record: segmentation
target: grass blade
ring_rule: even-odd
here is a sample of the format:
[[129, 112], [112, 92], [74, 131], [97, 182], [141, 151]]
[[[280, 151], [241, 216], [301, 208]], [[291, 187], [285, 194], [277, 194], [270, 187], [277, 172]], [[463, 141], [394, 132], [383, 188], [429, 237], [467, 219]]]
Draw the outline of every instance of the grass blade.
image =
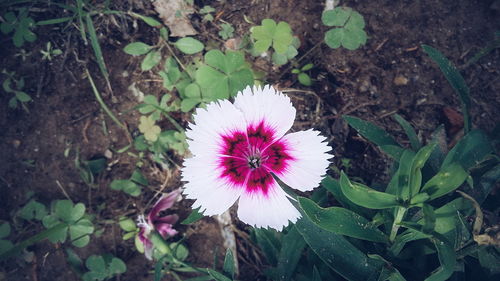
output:
[[92, 48], [94, 51], [99, 68], [106, 81], [108, 89], [112, 92], [112, 90], [109, 79], [109, 74], [107, 70], [99, 43], [95, 29], [94, 25], [90, 16], [87, 13], [86, 18], [86, 22], [89, 36], [91, 43]]
[[407, 136], [410, 141], [413, 151], [417, 151], [421, 148], [421, 144], [414, 129], [409, 122], [404, 119], [403, 117], [398, 114], [394, 114], [396, 115], [393, 115], [394, 119], [398, 122], [405, 132]]
[[471, 123], [469, 115], [470, 102], [470, 98], [469, 89], [463, 77], [452, 63], [440, 52], [436, 49], [430, 46], [426, 45], [422, 45], [424, 52], [428, 54], [435, 63], [437, 63], [446, 78], [450, 84], [457, 93], [461, 101], [462, 105], [462, 112], [464, 116], [464, 133], [466, 134], [470, 131]]

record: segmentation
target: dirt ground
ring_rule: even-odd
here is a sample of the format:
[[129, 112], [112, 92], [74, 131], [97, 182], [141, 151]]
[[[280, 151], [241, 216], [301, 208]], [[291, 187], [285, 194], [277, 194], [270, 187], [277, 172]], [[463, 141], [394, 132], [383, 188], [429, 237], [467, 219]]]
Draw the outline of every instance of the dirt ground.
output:
[[[331, 49], [321, 42], [328, 28], [321, 24], [322, 1], [308, 0], [254, 1], [239, 0], [235, 1], [194, 1], [198, 8], [211, 4], [222, 19], [235, 26], [235, 36], [242, 36], [252, 26], [243, 16], [257, 24], [265, 18], [288, 22], [301, 41], [299, 52], [300, 65], [311, 62], [315, 65], [311, 73], [314, 83], [311, 87], [300, 86], [288, 65], [275, 67], [263, 58], [246, 57], [255, 67], [267, 72], [266, 81], [279, 87], [290, 95], [298, 113], [294, 130], [313, 127], [322, 131], [334, 149], [333, 164], [370, 184], [386, 181], [391, 162], [378, 149], [357, 135], [339, 116], [348, 114], [372, 121], [389, 131], [403, 144], [409, 143], [391, 115], [398, 112], [414, 126], [422, 140], [426, 141], [438, 125], [445, 124], [449, 144], [460, 134], [460, 123], [455, 120], [461, 109], [458, 98], [438, 68], [421, 49], [421, 44], [430, 45], [438, 49], [459, 68], [471, 90], [472, 106], [471, 113], [473, 126], [491, 132], [500, 120], [500, 49], [495, 49], [473, 64], [466, 66], [467, 61], [494, 39], [494, 32], [500, 30], [500, 3], [492, 0], [460, 0], [340, 1], [342, 5], [353, 8], [364, 16], [369, 38], [366, 45], [357, 50]], [[139, 114], [133, 108], [139, 103], [129, 88], [132, 83], [143, 92], [158, 95], [166, 93], [156, 72], [140, 72], [140, 59], [125, 54], [122, 50], [125, 45], [136, 40], [153, 43], [157, 35], [154, 30], [141, 23], [136, 27], [130, 18], [120, 18], [116, 25], [106, 16], [98, 16], [95, 23], [110, 77], [112, 93], [101, 77], [90, 46], [83, 44], [78, 30], [71, 26], [63, 30], [50, 25], [36, 29], [37, 41], [24, 47], [32, 53], [24, 62], [14, 55], [20, 50], [13, 46], [9, 36], [0, 35], [0, 68], [14, 70], [26, 79], [26, 92], [32, 96], [33, 102], [28, 103], [29, 112], [8, 108], [8, 94], [0, 91], [0, 220], [10, 221], [15, 212], [26, 203], [26, 194], [33, 190], [35, 198], [44, 203], [68, 197], [75, 202], [83, 202], [95, 216], [96, 228], [104, 230], [101, 236], [92, 238], [88, 247], [76, 251], [82, 257], [104, 252], [112, 253], [126, 262], [128, 269], [118, 280], [151, 280], [150, 263], [133, 247], [133, 241], [123, 241], [121, 231], [116, 223], [102, 223], [125, 215], [134, 218], [148, 207], [148, 203], [159, 190], [173, 190], [181, 185], [178, 167], [182, 165], [182, 158], [172, 153], [172, 162], [162, 168], [150, 161], [141, 168], [151, 185], [137, 198], [109, 189], [111, 180], [129, 177], [135, 167], [137, 159], [126, 153], [115, 152], [129, 144], [127, 133], [113, 123], [101, 109], [84, 74], [84, 66], [89, 68], [106, 103], [133, 135], [137, 133]], [[0, 280], [79, 280], [66, 263], [64, 249], [45, 241], [29, 248], [36, 254], [33, 261], [12, 260], [2, 265]], [[217, 223], [213, 218], [205, 218], [194, 225], [178, 227], [190, 252], [188, 261], [198, 266], [212, 266], [215, 251], [220, 258], [225, 252]], [[265, 261], [248, 242], [247, 227], [233, 218], [236, 231], [241, 280], [264, 280]], [[108, 155], [108, 168], [96, 178], [92, 189], [84, 183], [74, 163], [78, 153], [82, 161]], [[156, 16], [149, 1], [111, 1], [112, 9]], [[197, 38], [204, 42], [212, 41], [218, 30], [217, 23], [203, 23], [199, 15], [193, 15], [192, 21], [199, 34]], [[20, 241], [43, 229], [39, 224], [19, 223], [15, 240]], [[50, 61], [42, 61], [39, 54], [49, 40], [64, 52]], [[183, 220], [190, 212], [191, 202], [184, 200], [173, 209]], [[178, 113], [173, 116], [183, 127], [190, 121], [190, 114]], [[57, 16], [51, 11], [36, 13], [37, 21]], [[349, 167], [342, 166], [342, 159], [350, 159]], [[165, 130], [170, 124], [161, 124]]]

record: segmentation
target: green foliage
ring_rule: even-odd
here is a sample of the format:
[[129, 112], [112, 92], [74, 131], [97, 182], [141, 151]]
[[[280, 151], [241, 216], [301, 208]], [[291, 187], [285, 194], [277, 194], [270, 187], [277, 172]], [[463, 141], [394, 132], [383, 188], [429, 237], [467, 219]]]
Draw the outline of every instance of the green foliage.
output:
[[103, 255], [93, 255], [87, 258], [85, 265], [89, 271], [82, 275], [82, 279], [85, 281], [99, 281], [109, 279], [119, 274], [126, 272], [126, 266], [124, 262], [120, 259], [108, 254]]
[[204, 49], [204, 44], [198, 40], [191, 37], [185, 37], [176, 41], [174, 44], [180, 51], [186, 54], [191, 55], [200, 52]]
[[11, 228], [9, 223], [7, 222], [2, 222], [4, 223], [0, 224], [0, 254], [7, 252], [7, 251], [13, 247], [13, 246], [12, 242], [6, 239], [10, 234], [11, 232]]
[[54, 57], [62, 54], [62, 51], [59, 49], [54, 49], [53, 50], [52, 45], [50, 41], [46, 43], [46, 50], [40, 50], [40, 51], [42, 55], [42, 60], [46, 60], [51, 61], [53, 58]]
[[120, 190], [132, 196], [136, 197], [140, 195], [141, 193], [141, 186], [147, 186], [148, 184], [147, 180], [146, 179], [141, 173], [139, 170], [135, 170], [129, 179], [116, 179], [111, 182], [110, 187], [111, 189], [116, 190]]
[[352, 50], [358, 49], [362, 45], [366, 44], [367, 36], [365, 30], [364, 32], [365, 22], [363, 16], [350, 8], [346, 7], [337, 7], [336, 9], [324, 11], [322, 15], [322, 21], [324, 25], [335, 27], [325, 33], [325, 43], [331, 48], [338, 48], [341, 46], [347, 49]]
[[388, 237], [375, 226], [370, 224], [368, 220], [354, 212], [347, 209], [338, 207], [322, 208], [313, 201], [303, 197], [299, 197], [299, 203], [302, 209], [307, 215], [310, 220], [320, 227], [331, 232], [347, 236], [370, 241], [384, 243], [388, 242]]
[[33, 99], [25, 91], [24, 93], [23, 89], [25, 85], [24, 77], [20, 77], [19, 79], [16, 79], [16, 74], [14, 71], [10, 72], [4, 69], [3, 68], [2, 73], [8, 77], [2, 82], [2, 87], [5, 92], [13, 94], [13, 97], [10, 98], [8, 103], [9, 107], [16, 109], [19, 103], [27, 113], [29, 112], [27, 107], [25, 104]]
[[53, 202], [52, 201], [50, 214], [43, 217], [42, 222], [45, 228], [49, 229], [61, 224], [66, 225], [57, 231], [52, 233], [47, 237], [52, 243], [65, 242], [69, 232], [69, 236], [73, 245], [77, 247], [84, 247], [90, 242], [90, 236], [94, 231], [94, 227], [91, 221], [85, 217], [85, 205], [82, 203], [73, 204], [70, 200], [58, 200]]
[[18, 211], [18, 216], [23, 219], [28, 220], [37, 220], [39, 221], [43, 219], [47, 214], [47, 210], [45, 206], [41, 203], [37, 202], [35, 199], [31, 199], [25, 206]]
[[181, 222], [181, 224], [188, 225], [193, 223], [203, 218], [204, 217], [203, 212], [200, 212], [200, 208], [202, 207], [199, 207], [195, 209], [194, 208], [191, 214], [185, 219]]
[[204, 7], [199, 10], [200, 14], [204, 15], [203, 16], [203, 21], [209, 21], [209, 22], [213, 21], [214, 18], [212, 14], [215, 10], [212, 6], [208, 5], [205, 5]]
[[205, 54], [205, 64], [198, 68], [195, 75], [197, 84], [200, 86], [203, 97], [209, 100], [226, 99], [235, 95], [239, 91], [243, 89], [247, 86], [253, 84], [253, 74], [249, 67], [245, 62], [244, 55], [240, 52], [227, 51], [225, 54], [218, 50], [211, 50]]
[[28, 16], [29, 10], [25, 7], [19, 9], [17, 15], [13, 12], [7, 12], [2, 15], [5, 21], [0, 24], [0, 31], [4, 34], [8, 34], [14, 32], [12, 39], [13, 42], [16, 47], [21, 47], [26, 42], [34, 42], [37, 38], [36, 34], [32, 32], [33, 27], [34, 29], [35, 24], [34, 20]]
[[460, 73], [452, 63], [442, 53], [430, 46], [426, 45], [422, 45], [423, 50], [430, 56], [433, 61], [437, 63], [446, 78], [458, 95], [462, 104], [462, 112], [464, 116], [464, 129], [465, 133], [469, 132], [471, 127], [471, 123], [469, 115], [470, 102], [470, 98], [469, 89], [464, 79]]
[[297, 75], [297, 76], [299, 83], [305, 86], [310, 86], [312, 85], [312, 81], [310, 77], [310, 76], [305, 72], [310, 70], [315, 66], [311, 63], [308, 63], [300, 68], [296, 68], [292, 69], [292, 73]]
[[234, 34], [233, 34], [235, 30], [234, 29], [232, 25], [228, 23], [223, 23], [220, 25], [221, 29], [218, 33], [219, 36], [224, 40], [226, 40], [233, 37]]
[[264, 19], [260, 26], [256, 26], [251, 28], [251, 38], [255, 41], [254, 46], [255, 51], [259, 54], [266, 52], [271, 46], [275, 52], [282, 54], [286, 52], [288, 48], [291, 44], [293, 39], [292, 31], [288, 23], [284, 22], [279, 22], [277, 25], [274, 20], [270, 19]]

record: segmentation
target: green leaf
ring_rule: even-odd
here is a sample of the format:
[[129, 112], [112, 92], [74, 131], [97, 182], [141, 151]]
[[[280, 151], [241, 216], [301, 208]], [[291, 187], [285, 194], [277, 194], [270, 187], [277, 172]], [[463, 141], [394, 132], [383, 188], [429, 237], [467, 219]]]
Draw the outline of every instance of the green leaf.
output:
[[288, 232], [283, 236], [281, 249], [279, 253], [277, 265], [275, 273], [276, 279], [282, 281], [286, 281], [291, 280], [295, 270], [298, 264], [302, 254], [303, 249], [306, 245], [306, 243], [301, 234], [300, 234], [295, 226], [292, 226]]
[[414, 152], [410, 150], [404, 150], [400, 158], [398, 170], [396, 171], [387, 187], [386, 192], [387, 193], [393, 194], [398, 196], [398, 198], [408, 198], [410, 193], [409, 188], [410, 170], [411, 172], [412, 163], [415, 156]]
[[[430, 156], [432, 152], [436, 147], [436, 143], [432, 143], [422, 148], [418, 151], [413, 159], [409, 177], [409, 199], [416, 195], [419, 191], [422, 183], [422, 174], [421, 170]], [[408, 199], [407, 194], [403, 194], [402, 199], [406, 200]]]
[[464, 79], [460, 73], [452, 63], [442, 53], [430, 46], [426, 45], [421, 45], [424, 52], [428, 54], [435, 63], [437, 63], [444, 75], [450, 84], [458, 95], [461, 101], [462, 105], [462, 109], [464, 116], [464, 129], [465, 133], [468, 133], [470, 129], [471, 123], [469, 116], [470, 100], [469, 88], [468, 88]]
[[427, 182], [422, 189], [422, 192], [429, 194], [431, 200], [438, 198], [454, 190], [460, 186], [465, 180], [468, 176], [468, 173], [458, 163], [454, 163], [444, 167], [438, 174], [437, 174], [428, 181]]
[[191, 214], [185, 219], [181, 222], [181, 224], [188, 225], [194, 223], [204, 217], [203, 212], [200, 212], [200, 208], [202, 207], [199, 207], [195, 209], [194, 208]]
[[183, 99], [181, 102], [181, 111], [184, 112], [188, 112], [198, 105], [201, 101], [201, 99], [199, 98], [186, 98], [188, 99]]
[[217, 281], [231, 281], [231, 279], [216, 271], [209, 268], [207, 268], [207, 271], [212, 278]]
[[412, 148], [414, 151], [418, 151], [420, 149], [421, 145], [421, 144], [414, 129], [409, 122], [404, 119], [403, 117], [398, 114], [394, 114], [393, 117], [400, 125], [402, 127], [411, 143]]
[[347, 198], [354, 203], [360, 206], [372, 209], [385, 209], [399, 206], [399, 204], [396, 196], [392, 194], [381, 192], [375, 190], [358, 183], [351, 183], [346, 175], [341, 171], [340, 183], [342, 191]]
[[204, 47], [203, 43], [198, 40], [191, 37], [184, 37], [175, 42], [174, 45], [182, 52], [186, 54], [191, 55], [200, 52], [204, 49]]
[[148, 181], [147, 180], [142, 174], [139, 170], [135, 170], [132, 174], [130, 180], [138, 184], [140, 184], [146, 186], [148, 185]]
[[257, 243], [261, 249], [265, 256], [268, 262], [273, 265], [277, 264], [278, 257], [279, 255], [280, 243], [279, 239], [277, 239], [275, 230], [271, 230], [262, 228], [255, 228], [253, 229]]
[[141, 63], [141, 70], [143, 71], [147, 71], [151, 69], [158, 64], [161, 60], [161, 53], [158, 51], [155, 50], [151, 51], [146, 55]]
[[288, 62], [288, 58], [287, 58], [286, 54], [280, 54], [275, 52], [275, 53], [272, 54], [272, 62], [276, 65], [283, 65], [287, 63]]
[[46, 206], [40, 203], [35, 200], [31, 200], [19, 211], [18, 216], [26, 220], [33, 220], [31, 219], [42, 220], [47, 214]]
[[196, 81], [201, 89], [203, 98], [210, 100], [222, 99], [226, 99], [234, 95], [239, 91], [244, 89], [247, 86], [253, 84], [253, 75], [251, 71], [245, 63], [244, 57], [241, 52], [233, 52], [229, 51], [224, 55], [220, 50], [211, 50], [205, 54], [205, 61], [206, 65], [201, 66], [196, 72]]
[[86, 219], [82, 219], [75, 225], [73, 225], [69, 226], [69, 232], [71, 241], [72, 239], [72, 244], [77, 247], [82, 247], [86, 246], [89, 242], [90, 238], [88, 234], [92, 234], [94, 232], [94, 228], [92, 223], [88, 220]]
[[309, 63], [305, 65], [301, 68], [301, 71], [306, 71], [310, 70], [315, 66], [311, 63]]
[[28, 102], [32, 100], [30, 96], [24, 92], [20, 91], [15, 91], [16, 98], [21, 102]]
[[441, 167], [442, 168], [454, 162], [457, 162], [461, 164], [463, 168], [467, 170], [475, 166], [481, 162], [485, 157], [493, 151], [492, 145], [486, 134], [480, 130], [473, 130], [466, 135], [450, 150], [442, 164]]
[[106, 265], [103, 257], [99, 255], [93, 255], [88, 258], [87, 259], [85, 263], [87, 268], [93, 272], [102, 274], [106, 277], [107, 277], [106, 270]]
[[228, 80], [227, 76], [220, 72], [209, 66], [203, 65], [196, 71], [196, 81], [200, 86], [202, 88], [203, 96], [208, 98], [212, 100], [221, 99], [225, 99], [229, 98], [229, 89]]
[[[65, 222], [74, 222], [73, 217], [73, 212], [74, 204], [69, 200], [57, 200], [55, 204], [54, 212], [57, 216], [59, 218]], [[82, 214], [79, 206], [79, 208], [75, 211], [75, 215], [83, 215], [84, 211], [84, 209]]]
[[329, 26], [344, 26], [352, 12], [352, 8], [342, 7], [338, 7], [332, 10], [327, 10], [322, 13], [322, 15], [321, 19], [324, 25]]
[[125, 53], [136, 56], [139, 55], [143, 55], [149, 52], [153, 47], [142, 42], [133, 42], [124, 47], [124, 49], [123, 49]]
[[292, 33], [292, 31], [288, 23], [282, 21], [277, 24], [275, 32], [273, 38], [273, 47], [276, 52], [281, 54], [286, 52], [288, 50], [288, 46], [292, 43], [293, 38]]
[[119, 225], [124, 231], [131, 232], [136, 230], [137, 228], [135, 223], [132, 219], [124, 217], [121, 217], [119, 221]]
[[138, 17], [142, 20], [147, 24], [152, 27], [158, 27], [162, 25], [160, 22], [151, 17], [147, 16], [139, 15], [141, 14], [131, 13], [134, 15]]
[[[396, 160], [398, 160], [403, 150], [397, 142], [387, 133], [382, 129], [370, 122], [365, 121], [355, 117], [344, 115], [343, 119], [347, 121], [349, 125], [355, 129], [358, 133], [378, 146]], [[391, 149], [387, 149], [386, 146], [390, 146]]]
[[10, 224], [7, 222], [0, 224], [0, 239], [2, 239], [8, 237], [10, 235], [11, 229]]
[[454, 250], [452, 246], [448, 242], [443, 239], [431, 238], [431, 240], [436, 248], [441, 266], [436, 270], [427, 278], [423, 281], [436, 281], [447, 280], [453, 274], [456, 262], [456, 255]]
[[298, 82], [305, 86], [310, 86], [312, 85], [312, 81], [308, 74], [304, 73], [300, 73], [298, 76]]
[[347, 241], [343, 236], [321, 229], [306, 217], [302, 217], [296, 224], [296, 228], [310, 247], [329, 267], [347, 280], [356, 281], [363, 281], [370, 280], [378, 275], [379, 268], [374, 261], [369, 259], [366, 255]]
[[338, 28], [333, 28], [335, 29], [331, 29], [325, 33], [324, 40], [327, 45], [331, 48], [333, 49], [338, 48], [340, 47], [344, 37], [344, 29]]
[[134, 182], [128, 179], [120, 179], [116, 180], [113, 180], [110, 185], [111, 189], [116, 190], [121, 190], [124, 192], [133, 196], [137, 196], [140, 195], [141, 191], [140, 187]]
[[234, 279], [235, 272], [236, 266], [235, 267], [234, 257], [232, 252], [231, 249], [228, 248], [226, 252], [225, 259], [224, 257], [223, 271], [231, 276], [232, 279]]
[[111, 275], [120, 274], [126, 272], [127, 268], [126, 269], [126, 265], [121, 259], [114, 257], [111, 259], [111, 263], [110, 261], [108, 269], [109, 275]]
[[299, 204], [311, 221], [321, 228], [334, 233], [365, 240], [384, 243], [388, 242], [388, 239], [385, 234], [372, 225], [370, 223], [367, 219], [347, 209], [338, 207], [323, 208], [319, 206], [311, 200], [303, 197], [298, 197]]
[[351, 201], [346, 197], [342, 191], [338, 180], [334, 179], [330, 176], [327, 176], [322, 180], [321, 185], [330, 192], [334, 196], [335, 200], [341, 204], [344, 207], [355, 212], [366, 216], [370, 216], [371, 214], [370, 210], [361, 207]]

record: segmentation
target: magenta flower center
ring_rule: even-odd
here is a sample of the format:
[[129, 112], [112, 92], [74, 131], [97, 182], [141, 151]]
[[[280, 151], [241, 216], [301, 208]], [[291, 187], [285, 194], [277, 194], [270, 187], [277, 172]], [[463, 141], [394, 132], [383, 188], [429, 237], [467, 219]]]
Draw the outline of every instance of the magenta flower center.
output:
[[223, 140], [220, 153], [219, 166], [221, 169], [220, 177], [227, 180], [236, 186], [245, 188], [245, 191], [250, 193], [257, 192], [267, 193], [274, 180], [271, 173], [280, 174], [286, 171], [289, 162], [293, 160], [289, 152], [288, 146], [284, 140], [276, 140], [274, 130], [268, 126], [264, 122], [260, 122], [257, 126], [248, 126], [247, 132], [237, 131], [233, 132], [229, 135], [223, 136]]

